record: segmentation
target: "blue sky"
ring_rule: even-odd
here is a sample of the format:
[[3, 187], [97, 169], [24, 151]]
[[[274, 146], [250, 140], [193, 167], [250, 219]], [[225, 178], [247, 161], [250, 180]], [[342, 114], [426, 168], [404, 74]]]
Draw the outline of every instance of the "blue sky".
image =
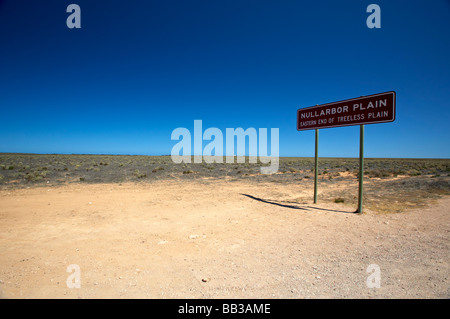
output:
[[[179, 126], [193, 130], [194, 120], [202, 119], [204, 128], [217, 127], [224, 132], [227, 127], [280, 128], [280, 156], [314, 156], [314, 131], [296, 131], [296, 109], [304, 107], [394, 90], [397, 94], [397, 115], [394, 123], [365, 125], [365, 157], [450, 157], [450, 57], [450, 2], [444, 0], [426, 1], [252, 1], [248, 0], [206, 1], [124, 1], [50, 0], [42, 1], [0, 0], [0, 152], [123, 154], [168, 155], [176, 142], [170, 139], [171, 132]], [[320, 129], [320, 156], [339, 157], [357, 157], [359, 149], [359, 127]], [[81, 29], [70, 29], [66, 27], [67, 5], [77, 3], [81, 9]], [[377, 3], [381, 9], [381, 29], [369, 29], [366, 25], [367, 5]]]

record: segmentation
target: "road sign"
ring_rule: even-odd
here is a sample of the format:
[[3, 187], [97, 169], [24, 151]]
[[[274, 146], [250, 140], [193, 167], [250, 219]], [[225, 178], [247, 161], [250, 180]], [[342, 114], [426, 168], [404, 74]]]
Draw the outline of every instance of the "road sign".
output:
[[318, 167], [318, 145], [319, 129], [324, 128], [338, 127], [354, 125], [360, 125], [360, 149], [359, 190], [357, 213], [362, 213], [363, 209], [363, 186], [364, 164], [364, 124], [369, 124], [391, 122], [395, 120], [395, 107], [396, 93], [393, 91], [377, 94], [347, 100], [309, 107], [303, 108], [297, 110], [297, 131], [315, 129], [315, 163], [314, 194], [314, 203], [317, 203]]
[[320, 105], [298, 109], [297, 114], [297, 130], [306, 130], [356, 125], [369, 124], [391, 122], [395, 120], [395, 106], [396, 94], [393, 90], [389, 92], [377, 94], [346, 100]]

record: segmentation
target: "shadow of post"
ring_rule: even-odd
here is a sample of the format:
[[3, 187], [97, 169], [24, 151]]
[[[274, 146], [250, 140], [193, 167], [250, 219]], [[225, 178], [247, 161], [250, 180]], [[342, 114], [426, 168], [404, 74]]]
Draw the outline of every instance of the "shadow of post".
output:
[[282, 207], [287, 208], [301, 210], [308, 211], [315, 210], [326, 211], [342, 213], [347, 213], [354, 214], [357, 212], [350, 211], [346, 211], [329, 209], [317, 207], [308, 206], [304, 206], [288, 204], [283, 203], [283, 201], [278, 201], [259, 198], [248, 194], [244, 194], [242, 193], [240, 194], [254, 200], [265, 203]]

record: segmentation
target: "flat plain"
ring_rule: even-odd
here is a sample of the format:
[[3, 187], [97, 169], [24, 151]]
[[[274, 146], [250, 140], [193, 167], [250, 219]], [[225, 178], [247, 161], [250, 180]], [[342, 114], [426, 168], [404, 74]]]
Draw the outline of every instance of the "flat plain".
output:
[[[0, 154], [0, 295], [5, 298], [450, 298], [448, 245], [449, 241], [450, 159], [366, 159], [364, 181], [364, 214], [355, 214], [358, 188], [358, 158], [321, 158], [319, 162], [319, 193], [317, 205], [312, 202], [314, 158], [280, 158], [279, 172], [271, 175], [260, 174], [261, 163], [174, 164], [169, 156]], [[81, 288], [69, 288], [67, 267], [74, 264], [80, 267]], [[380, 288], [371, 288], [367, 284], [371, 264], [380, 269]]]

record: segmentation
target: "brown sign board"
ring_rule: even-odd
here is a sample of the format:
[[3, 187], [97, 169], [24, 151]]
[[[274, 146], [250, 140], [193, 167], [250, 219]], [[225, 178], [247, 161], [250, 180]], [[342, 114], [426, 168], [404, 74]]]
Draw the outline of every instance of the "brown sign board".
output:
[[395, 120], [395, 108], [396, 94], [393, 90], [389, 92], [377, 94], [346, 100], [320, 105], [298, 109], [297, 114], [297, 130], [305, 130], [326, 128], [346, 126], [368, 124], [391, 122]]

